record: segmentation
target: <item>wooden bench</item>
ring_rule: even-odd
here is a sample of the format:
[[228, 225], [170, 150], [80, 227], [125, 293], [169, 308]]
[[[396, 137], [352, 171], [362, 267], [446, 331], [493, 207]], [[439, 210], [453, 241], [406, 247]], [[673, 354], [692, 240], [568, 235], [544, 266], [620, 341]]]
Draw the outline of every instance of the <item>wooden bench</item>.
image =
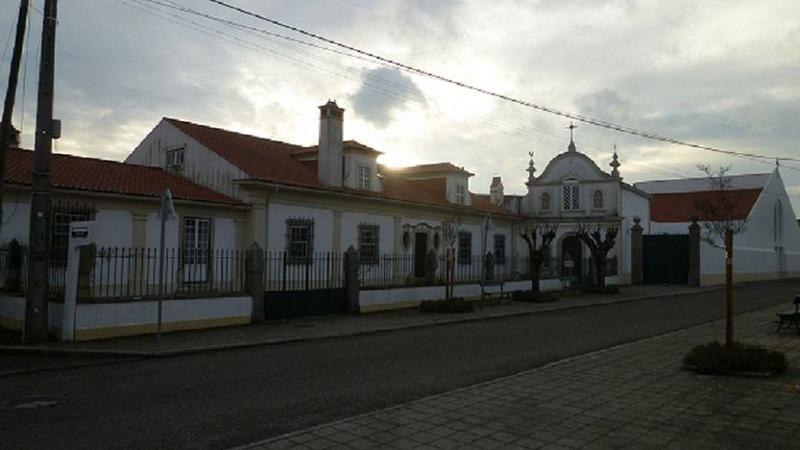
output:
[[779, 320], [778, 326], [776, 332], [780, 331], [784, 327], [791, 329], [793, 325], [795, 329], [800, 333], [800, 295], [796, 295], [794, 301], [795, 311], [788, 313], [777, 313]]
[[[495, 295], [499, 295], [496, 299], [498, 304], [502, 304], [506, 300], [510, 305], [513, 300], [510, 292], [504, 292], [504, 281], [484, 280], [480, 282], [481, 290], [481, 302], [484, 303], [495, 301]], [[499, 292], [490, 292], [485, 289], [488, 287], [499, 287], [500, 288]]]

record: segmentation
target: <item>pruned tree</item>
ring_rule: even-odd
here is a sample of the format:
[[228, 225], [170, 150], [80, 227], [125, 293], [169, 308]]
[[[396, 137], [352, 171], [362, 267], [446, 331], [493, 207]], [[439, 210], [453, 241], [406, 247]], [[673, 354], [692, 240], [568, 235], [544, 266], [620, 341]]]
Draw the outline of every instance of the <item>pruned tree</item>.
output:
[[605, 288], [606, 264], [607, 254], [614, 248], [619, 228], [615, 226], [604, 226], [600, 224], [595, 225], [580, 225], [577, 232], [577, 236], [590, 250], [590, 257], [594, 267], [592, 284], [600, 288]]
[[453, 296], [453, 292], [455, 269], [455, 250], [458, 239], [458, 235], [461, 225], [461, 218], [457, 216], [442, 224], [442, 231], [443, 237], [446, 245], [445, 254], [444, 280], [445, 288], [445, 296], [446, 300], [452, 300]]
[[705, 173], [708, 179], [710, 188], [707, 195], [699, 196], [695, 206], [700, 215], [699, 219], [703, 222], [704, 233], [702, 237], [704, 241], [717, 248], [725, 248], [726, 307], [726, 346], [730, 348], [734, 343], [734, 308], [732, 290], [733, 266], [733, 236], [746, 230], [746, 218], [740, 214], [737, 205], [742, 199], [742, 192], [734, 189], [732, 179], [729, 175], [730, 167], [725, 166], [714, 169], [707, 165], [699, 165], [698, 169]]
[[529, 257], [528, 261], [531, 280], [531, 290], [535, 292], [540, 292], [540, 272], [542, 264], [549, 258], [549, 248], [556, 235], [557, 225], [553, 224], [538, 224], [535, 222], [529, 222], [522, 225], [520, 231], [520, 235], [527, 245]]

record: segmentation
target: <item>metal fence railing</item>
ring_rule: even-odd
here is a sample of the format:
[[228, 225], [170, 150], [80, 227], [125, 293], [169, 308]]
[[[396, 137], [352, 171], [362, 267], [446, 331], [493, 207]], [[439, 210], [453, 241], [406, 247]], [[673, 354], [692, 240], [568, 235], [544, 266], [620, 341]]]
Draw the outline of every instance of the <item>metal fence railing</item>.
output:
[[[434, 267], [427, 258], [423, 259], [407, 254], [385, 254], [360, 265], [359, 275], [360, 287], [367, 289], [385, 289], [397, 287], [404, 287], [445, 284], [445, 256], [436, 255]], [[455, 259], [452, 274], [454, 284], [463, 284], [478, 283], [484, 280], [502, 281], [529, 280], [531, 276], [528, 257], [507, 257], [488, 265], [485, 257], [474, 256], [466, 259]], [[594, 271], [593, 262], [588, 258], [572, 263], [572, 269], [568, 269], [561, 258], [549, 258], [543, 262], [539, 268], [540, 279], [552, 279], [570, 276], [589, 282]], [[617, 275], [617, 258], [608, 258], [606, 262], [606, 276]]]
[[[8, 247], [0, 248], [0, 291], [25, 295], [28, 287], [28, 247], [20, 246], [13, 250]], [[66, 280], [66, 256], [59, 254], [53, 254], [49, 259], [47, 272], [48, 276], [48, 295], [51, 300], [59, 301], [63, 299]]]
[[293, 291], [344, 288], [344, 257], [342, 253], [334, 252], [317, 252], [307, 256], [293, 256], [284, 251], [275, 252], [267, 251], [264, 258], [264, 287], [266, 291]]
[[[132, 248], [106, 247], [95, 249], [90, 260], [91, 266], [81, 271], [88, 274], [88, 280], [79, 280], [79, 294], [81, 298], [112, 300], [153, 298], [161, 295], [165, 298], [179, 298], [217, 296], [243, 293], [246, 289], [245, 252], [238, 250], [213, 249], [209, 250], [168, 248], [164, 250], [163, 277], [159, 275], [160, 253], [157, 248]], [[82, 283], [89, 286], [84, 290], [80, 290]]]

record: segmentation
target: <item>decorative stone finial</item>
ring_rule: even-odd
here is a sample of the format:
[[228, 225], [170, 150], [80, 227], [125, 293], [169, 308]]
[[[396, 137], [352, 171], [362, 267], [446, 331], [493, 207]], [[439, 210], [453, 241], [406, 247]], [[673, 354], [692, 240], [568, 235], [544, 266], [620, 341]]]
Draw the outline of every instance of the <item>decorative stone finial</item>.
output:
[[534, 165], [534, 158], [533, 160], [534, 152], [532, 152], [534, 151], [528, 152], [530, 158], [529, 165], [527, 171], [529, 173], [528, 178], [528, 182], [527, 180], [526, 185], [530, 187], [534, 184], [535, 180], [535, 175], [536, 169]]
[[616, 145], [614, 145], [614, 152], [612, 158], [612, 162], [609, 164], [612, 168], [611, 176], [615, 178], [620, 178], [620, 174], [618, 168], [621, 164], [618, 159], [618, 157]]

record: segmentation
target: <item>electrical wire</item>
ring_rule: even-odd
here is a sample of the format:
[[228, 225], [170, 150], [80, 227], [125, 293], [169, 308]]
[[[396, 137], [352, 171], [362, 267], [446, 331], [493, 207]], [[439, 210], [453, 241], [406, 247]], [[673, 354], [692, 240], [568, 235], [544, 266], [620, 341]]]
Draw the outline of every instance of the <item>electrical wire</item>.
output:
[[506, 101], [554, 115], [619, 132], [647, 139], [733, 156], [745, 156], [773, 160], [795, 161], [800, 162], [800, 158], [774, 156], [734, 151], [690, 142], [610, 122], [580, 114], [568, 112], [552, 107], [520, 99], [485, 88], [476, 86], [425, 70], [370, 52], [358, 48], [304, 29], [259, 14], [221, 0], [207, 0], [207, 1], [237, 12], [320, 41], [327, 43], [399, 68], [403, 70], [464, 88], [476, 92]]

